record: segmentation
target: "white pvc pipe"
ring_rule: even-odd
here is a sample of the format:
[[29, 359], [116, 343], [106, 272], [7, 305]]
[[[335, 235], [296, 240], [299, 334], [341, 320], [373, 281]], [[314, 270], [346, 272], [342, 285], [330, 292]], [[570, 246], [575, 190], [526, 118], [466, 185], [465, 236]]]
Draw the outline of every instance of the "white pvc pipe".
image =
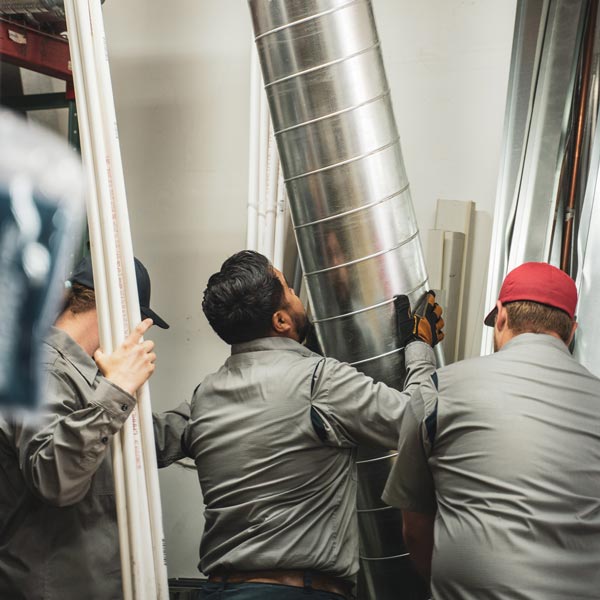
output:
[[273, 263], [274, 253], [275, 229], [276, 215], [277, 209], [279, 169], [279, 157], [271, 123], [269, 117], [268, 136], [268, 156], [266, 174], [267, 183], [265, 204], [264, 243], [264, 253]]
[[[82, 72], [80, 53], [80, 43], [72, 5], [73, 0], [65, 0], [65, 14], [69, 36], [69, 41], [74, 83], [77, 101], [80, 141], [83, 162], [87, 178], [87, 187], [86, 202], [88, 226], [95, 284], [95, 296], [98, 321], [100, 345], [104, 352], [110, 353], [113, 349], [106, 276], [103, 253], [93, 163], [93, 156], [88, 113], [88, 106]], [[112, 442], [112, 458], [119, 539], [123, 596], [124, 600], [133, 600], [133, 588], [126, 501], [125, 476], [124, 472], [121, 441], [119, 435], [114, 435]]]
[[266, 201], [268, 182], [267, 172], [268, 166], [268, 154], [269, 124], [270, 118], [265, 93], [261, 90], [260, 94], [259, 111], [259, 162], [258, 177], [259, 181], [258, 188], [258, 207], [257, 230], [257, 251], [264, 254], [266, 245], [265, 236]]
[[[125, 338], [123, 323], [123, 305], [120, 293], [118, 266], [118, 259], [115, 242], [116, 237], [112, 215], [109, 180], [106, 168], [106, 147], [101, 119], [102, 114], [99, 100], [100, 96], [93, 55], [89, 12], [84, 2], [74, 1], [75, 28], [79, 32], [83, 79], [86, 89], [90, 123], [93, 132], [91, 136], [95, 167], [95, 176], [98, 186], [99, 215], [100, 219], [107, 279], [107, 287], [109, 295], [113, 344], [117, 345]], [[130, 544], [134, 594], [136, 598], [152, 598], [155, 594], [154, 574], [152, 569], [148, 569], [148, 561], [144, 559], [144, 550], [147, 544], [143, 542], [144, 534], [141, 518], [144, 508], [140, 502], [138, 490], [137, 469], [138, 463], [132, 436], [134, 415], [126, 421], [121, 435], [124, 448], [127, 500], [128, 529], [131, 538]]]
[[[121, 250], [122, 272], [129, 323], [137, 324], [141, 319], [134, 262], [134, 258], [121, 157], [116, 117], [103, 20], [100, 4], [94, 0], [88, 0], [91, 18], [95, 58], [98, 76], [103, 92], [101, 100], [108, 151], [109, 171], [112, 175], [113, 207], [113, 218], [116, 217], [118, 241]], [[146, 382], [139, 391], [137, 409], [141, 434], [135, 439], [141, 441], [141, 450], [143, 457], [144, 481], [148, 508], [151, 539], [151, 550], [156, 582], [158, 600], [168, 600], [168, 582], [164, 549], [164, 535], [161, 505], [149, 387]], [[139, 491], [142, 498], [144, 489]]]
[[260, 110], [260, 97], [262, 93], [262, 83], [257, 53], [252, 42], [250, 73], [250, 121], [249, 144], [248, 202], [247, 211], [247, 232], [246, 249], [257, 250], [258, 235], [257, 224], [258, 219], [259, 175], [259, 132]]
[[[287, 197], [281, 169], [279, 163], [278, 168], [279, 175], [277, 189], [277, 209], [275, 225], [275, 233], [273, 257], [272, 263], [278, 270], [283, 271], [283, 266], [286, 234], [287, 230]], [[297, 289], [297, 294], [301, 291]]]

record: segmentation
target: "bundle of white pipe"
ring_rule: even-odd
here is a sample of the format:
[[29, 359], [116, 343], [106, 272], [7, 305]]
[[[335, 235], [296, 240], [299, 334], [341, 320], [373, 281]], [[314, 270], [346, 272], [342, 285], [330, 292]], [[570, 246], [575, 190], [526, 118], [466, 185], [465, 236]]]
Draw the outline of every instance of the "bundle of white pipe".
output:
[[264, 254], [278, 270], [283, 270], [284, 249], [288, 222], [287, 197], [283, 181], [280, 162], [256, 51], [253, 49], [251, 56], [250, 125], [248, 212], [247, 237], [247, 248]]
[[[124, 180], [101, 8], [96, 0], [64, 0], [78, 110], [83, 159], [89, 182], [87, 208], [101, 346], [108, 353], [120, 344], [141, 318], [140, 314]], [[112, 445], [123, 585], [123, 599], [128, 600], [168, 599], [168, 585], [164, 549], [164, 539], [149, 390], [146, 383], [138, 393], [138, 404], [119, 435], [115, 436]]]

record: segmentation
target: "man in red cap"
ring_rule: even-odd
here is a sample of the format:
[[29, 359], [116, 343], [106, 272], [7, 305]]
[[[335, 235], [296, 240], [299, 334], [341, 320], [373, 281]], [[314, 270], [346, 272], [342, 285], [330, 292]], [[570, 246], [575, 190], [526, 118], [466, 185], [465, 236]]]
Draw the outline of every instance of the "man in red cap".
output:
[[404, 417], [400, 434], [399, 455], [384, 492], [384, 501], [403, 510], [406, 543], [420, 571], [431, 580], [433, 598], [448, 600], [553, 600], [598, 598], [600, 587], [600, 380], [573, 359], [568, 350], [576, 329], [575, 314], [577, 295], [574, 281], [561, 270], [544, 263], [525, 263], [507, 275], [495, 306], [484, 322], [494, 328], [495, 354], [456, 363], [438, 371], [411, 399], [411, 418]]

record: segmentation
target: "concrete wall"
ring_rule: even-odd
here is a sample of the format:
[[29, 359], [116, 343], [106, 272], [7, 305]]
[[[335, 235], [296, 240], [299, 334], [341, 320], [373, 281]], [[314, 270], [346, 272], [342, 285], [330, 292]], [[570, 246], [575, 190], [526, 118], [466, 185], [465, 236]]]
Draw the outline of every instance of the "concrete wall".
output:
[[[248, 108], [251, 29], [247, 6], [243, 0], [182, 0], [166, 3], [160, 0], [108, 0], [104, 8], [135, 249], [150, 270], [154, 283], [152, 304], [173, 325], [169, 331], [152, 332], [158, 346], [159, 368], [151, 383], [154, 409], [163, 410], [188, 398], [205, 374], [217, 368], [228, 354], [228, 348], [213, 335], [200, 311], [201, 294], [209, 275], [216, 270], [225, 257], [244, 246], [248, 165]], [[467, 354], [478, 354], [490, 234], [497, 177], [515, 5], [515, 0], [422, 0], [373, 0], [418, 220], [423, 233], [432, 227], [437, 198], [471, 200], [477, 203], [471, 284], [468, 299]], [[161, 473], [170, 576], [196, 576], [197, 548], [202, 526], [202, 502], [195, 474], [175, 466]]]

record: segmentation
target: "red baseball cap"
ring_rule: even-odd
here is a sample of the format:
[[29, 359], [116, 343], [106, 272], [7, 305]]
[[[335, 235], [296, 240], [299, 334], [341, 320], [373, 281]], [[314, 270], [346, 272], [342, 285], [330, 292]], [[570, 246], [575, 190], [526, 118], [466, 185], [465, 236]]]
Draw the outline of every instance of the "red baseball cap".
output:
[[[504, 280], [498, 298], [503, 304], [516, 301], [531, 301], [562, 310], [573, 320], [577, 303], [577, 291], [573, 279], [560, 269], [546, 263], [536, 262], [529, 262], [521, 265], [510, 272]], [[495, 306], [484, 320], [484, 324], [490, 327], [494, 326], [497, 310]]]

